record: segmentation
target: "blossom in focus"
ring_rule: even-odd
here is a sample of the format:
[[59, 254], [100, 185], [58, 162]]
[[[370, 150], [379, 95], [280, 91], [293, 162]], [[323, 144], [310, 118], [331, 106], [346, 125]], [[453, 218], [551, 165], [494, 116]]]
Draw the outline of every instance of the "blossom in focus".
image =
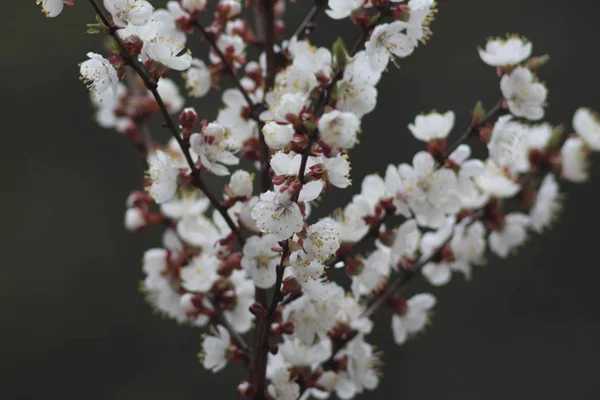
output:
[[105, 58], [98, 54], [89, 52], [87, 55], [89, 59], [80, 64], [80, 73], [83, 80], [90, 91], [95, 95], [99, 96], [111, 89], [114, 96], [116, 97], [119, 80], [117, 72], [108, 59]]
[[174, 40], [168, 40], [160, 38], [156, 38], [145, 42], [142, 50], [141, 57], [144, 62], [157, 62], [164, 66], [174, 70], [183, 71], [187, 69], [191, 66], [192, 58], [191, 54], [187, 52], [182, 53], [184, 45]]
[[61, 13], [63, 9], [65, 4], [70, 5], [74, 5], [73, 0], [36, 0], [36, 4], [41, 4], [44, 14], [48, 17], [53, 18], [57, 16]]
[[128, 24], [137, 25], [144, 25], [150, 20], [153, 12], [153, 7], [148, 1], [142, 0], [104, 0], [104, 5], [106, 9], [112, 16], [114, 24], [124, 29]]
[[275, 236], [267, 234], [261, 237], [257, 236], [253, 236], [247, 239], [243, 249], [243, 257], [241, 261], [241, 266], [253, 280], [255, 285], [259, 288], [265, 289], [274, 285], [276, 278], [276, 268], [281, 258], [281, 254], [273, 249], [281, 249]]
[[282, 193], [278, 194], [272, 191], [269, 191], [262, 194], [259, 202], [255, 204], [251, 211], [252, 217], [262, 232], [274, 234], [279, 240], [287, 239], [294, 233], [298, 232], [303, 228], [304, 219], [301, 211], [297, 203], [291, 201], [288, 194]]
[[369, 40], [365, 45], [365, 50], [370, 63], [371, 68], [375, 71], [379, 72], [383, 72], [387, 66], [391, 57], [405, 58], [414, 52], [414, 44], [404, 32], [407, 24], [399, 20], [388, 24], [383, 24], [376, 26]]

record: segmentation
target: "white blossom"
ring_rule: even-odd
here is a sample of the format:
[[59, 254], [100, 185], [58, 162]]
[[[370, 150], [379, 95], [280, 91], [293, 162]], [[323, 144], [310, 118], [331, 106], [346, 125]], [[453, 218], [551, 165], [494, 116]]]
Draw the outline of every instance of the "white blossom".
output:
[[80, 73], [83, 80], [90, 91], [97, 96], [101, 95], [111, 89], [114, 98], [117, 94], [119, 80], [117, 72], [108, 59], [105, 58], [98, 54], [89, 52], [87, 55], [89, 59], [80, 64]]
[[65, 4], [73, 5], [73, 0], [36, 0], [36, 4], [41, 4], [44, 14], [48, 17], [53, 18], [57, 16], [61, 13], [63, 9]]
[[226, 319], [236, 331], [243, 334], [249, 331], [252, 327], [252, 322], [254, 318], [253, 314], [249, 311], [249, 307], [254, 303], [255, 289], [253, 281], [247, 278], [244, 271], [234, 270], [229, 279], [235, 288], [236, 301], [235, 306], [232, 310], [227, 309], [224, 313]]
[[279, 150], [290, 144], [291, 141], [295, 132], [293, 126], [289, 124], [280, 123], [272, 121], [265, 124], [262, 130], [265, 141], [268, 147], [274, 150]]
[[585, 142], [590, 149], [596, 151], [600, 151], [600, 119], [593, 111], [587, 108], [579, 108], [574, 115], [573, 120], [573, 126], [578, 135], [582, 137]]
[[297, 400], [300, 395], [300, 386], [295, 382], [290, 379], [290, 375], [287, 369], [281, 367], [271, 378], [271, 383], [268, 387], [268, 392], [270, 396], [275, 399], [282, 400]]
[[372, 346], [364, 341], [362, 335], [359, 335], [348, 343], [345, 349], [338, 353], [337, 358], [346, 357], [347, 366], [346, 370], [338, 374], [338, 383], [335, 388], [336, 393], [339, 398], [344, 400], [353, 398], [357, 394], [362, 393], [365, 389], [370, 390], [375, 390], [379, 383], [379, 378], [377, 370], [380, 361], [374, 353]]
[[150, 19], [153, 12], [153, 7], [148, 1], [142, 0], [104, 0], [104, 5], [106, 9], [111, 15], [115, 24], [116, 25], [123, 28], [129, 24], [136, 25], [145, 25]]
[[505, 215], [503, 224], [495, 230], [490, 233], [489, 240], [490, 249], [497, 255], [502, 258], [506, 258], [511, 251], [524, 243], [527, 237], [526, 229], [530, 226], [530, 218], [524, 214], [516, 212], [513, 212]]
[[176, 113], [180, 111], [183, 107], [185, 102], [183, 97], [180, 94], [179, 87], [171, 79], [161, 78], [158, 82], [157, 86], [157, 90], [159, 94], [165, 103], [169, 112], [172, 113]]
[[403, 164], [398, 167], [400, 176], [405, 182], [408, 203], [420, 225], [436, 228], [441, 225], [446, 215], [456, 213], [460, 207], [460, 201], [457, 191], [457, 178], [454, 172], [446, 168], [437, 169], [433, 158], [428, 152], [418, 152], [413, 159], [413, 165]]
[[474, 209], [482, 207], [489, 199], [489, 195], [480, 188], [476, 182], [483, 174], [485, 169], [485, 165], [481, 160], [475, 159], [469, 159], [472, 151], [468, 145], [464, 144], [458, 147], [454, 152], [449, 155], [449, 160], [460, 167], [457, 176], [457, 185], [458, 193], [463, 208], [468, 209]]
[[[234, 58], [233, 66], [236, 68], [242, 67], [240, 63], [237, 59], [245, 57], [245, 51], [246, 45], [244, 41], [241, 37], [237, 35], [221, 34], [216, 41], [216, 45], [221, 52], [230, 56]], [[209, 53], [209, 58], [212, 64], [217, 64], [221, 63], [220, 57], [212, 51]], [[235, 3], [239, 4], [238, 2], [232, 0], [231, 3]]]
[[375, 108], [377, 97], [377, 90], [375, 86], [381, 77], [380, 73], [371, 69], [369, 60], [365, 51], [359, 51], [349, 62], [345, 69], [343, 79], [337, 84], [336, 93], [338, 97], [337, 106], [340, 110], [353, 113], [359, 118], [371, 112]]
[[563, 178], [573, 182], [585, 182], [589, 177], [588, 155], [589, 151], [585, 143], [582, 138], [573, 137], [566, 140], [561, 149], [561, 175]]
[[203, 252], [202, 254], [193, 258], [189, 264], [181, 269], [182, 286], [189, 291], [196, 292], [207, 292], [212, 286], [218, 277], [217, 272], [219, 261], [217, 257]]
[[511, 176], [507, 176], [506, 172], [500, 168], [491, 160], [486, 160], [483, 171], [475, 180], [479, 188], [485, 193], [491, 196], [501, 198], [509, 198], [514, 196], [520, 189], [520, 185], [513, 180]]
[[183, 9], [190, 13], [202, 11], [206, 8], [207, 2], [207, 0], [180, 0], [181, 5]]
[[333, 19], [341, 19], [349, 17], [353, 11], [361, 7], [364, 1], [360, 0], [329, 0], [328, 3], [329, 8], [325, 11], [328, 16]]
[[415, 295], [406, 301], [405, 308], [401, 314], [394, 314], [392, 317], [392, 329], [395, 343], [399, 345], [404, 344], [408, 337], [423, 330], [426, 326], [429, 320], [430, 310], [436, 305], [436, 298], [432, 295], [428, 293], [423, 293]]
[[191, 66], [183, 75], [186, 82], [186, 88], [188, 89], [191, 96], [198, 98], [205, 96], [209, 91], [212, 84], [210, 71], [204, 62], [199, 59], [195, 58], [190, 61]]
[[252, 196], [253, 190], [253, 183], [254, 175], [246, 171], [242, 170], [237, 170], [231, 175], [229, 184], [229, 188], [233, 197], [247, 198]]
[[532, 50], [532, 44], [524, 38], [517, 35], [508, 35], [506, 39], [502, 38], [492, 38], [488, 40], [485, 49], [479, 48], [479, 54], [483, 62], [491, 66], [499, 67], [500, 66], [515, 65], [520, 63], [530, 57]]
[[174, 163], [170, 156], [159, 150], [153, 154], [148, 158], [149, 168], [148, 173], [152, 183], [149, 189], [149, 192], [156, 202], [160, 204], [171, 200], [177, 191], [178, 183], [179, 170]]
[[425, 42], [431, 34], [429, 27], [430, 22], [433, 20], [434, 13], [436, 12], [435, 6], [436, 4], [434, 0], [410, 0], [408, 4], [410, 12], [410, 17], [408, 22], [406, 23], [407, 27], [406, 33], [415, 46], [420, 42]]
[[327, 360], [332, 355], [332, 345], [330, 340], [326, 338], [322, 338], [312, 345], [308, 345], [296, 338], [289, 338], [289, 336], [284, 336], [284, 342], [278, 347], [283, 356], [283, 359], [288, 363], [294, 366], [311, 366], [314, 364], [319, 364]]
[[338, 110], [334, 110], [324, 114], [319, 120], [318, 125], [321, 139], [332, 149], [349, 149], [353, 147], [356, 141], [357, 135], [360, 129], [360, 120], [352, 112], [343, 112]]
[[542, 233], [544, 229], [552, 223], [561, 207], [559, 189], [558, 184], [554, 175], [550, 173], [545, 176], [536, 195], [535, 203], [530, 212], [530, 218], [531, 228], [538, 233]]
[[190, 140], [191, 149], [199, 156], [202, 166], [216, 175], [221, 176], [230, 175], [227, 166], [239, 164], [239, 159], [231, 152], [226, 140], [226, 133], [223, 127], [219, 124], [214, 122], [209, 124], [203, 134], [195, 133], [191, 135]]
[[243, 257], [241, 261], [242, 267], [252, 279], [258, 288], [266, 289], [274, 285], [276, 278], [276, 268], [279, 263], [281, 256], [279, 252], [272, 249], [280, 249], [276, 236], [270, 235], [265, 235], [261, 237], [257, 236], [253, 236], [247, 239], [243, 249]]
[[323, 163], [326, 173], [326, 180], [334, 186], [340, 188], [344, 188], [348, 187], [351, 183], [349, 178], [350, 170], [350, 165], [347, 157], [339, 154], [335, 157], [328, 158], [326, 157], [322, 159]]
[[512, 120], [512, 115], [506, 115], [499, 118], [494, 127], [488, 146], [490, 157], [499, 167], [506, 167], [513, 173], [523, 173], [529, 170], [528, 149], [526, 145], [526, 139], [529, 133], [527, 127]]
[[451, 131], [454, 125], [455, 117], [454, 113], [451, 111], [441, 114], [436, 112], [432, 112], [428, 114], [422, 114], [417, 116], [413, 124], [409, 124], [408, 128], [415, 137], [419, 140], [426, 142], [437, 139], [445, 139]]
[[306, 237], [303, 244], [304, 248], [309, 255], [322, 261], [326, 260], [336, 253], [340, 246], [339, 232], [337, 232], [334, 225], [327, 220], [321, 220], [314, 224], [309, 226], [306, 232]]
[[216, 326], [218, 330], [213, 337], [213, 335], [206, 336], [202, 344], [203, 352], [203, 365], [205, 369], [210, 370], [214, 373], [218, 372], [224, 368], [228, 362], [229, 352], [231, 345], [231, 337], [228, 331], [221, 325]]
[[365, 49], [369, 62], [370, 67], [375, 71], [380, 72], [384, 71], [388, 64], [390, 57], [404, 58], [410, 55], [414, 50], [414, 42], [410, 40], [408, 36], [403, 32], [407, 24], [401, 21], [396, 21], [388, 24], [381, 24], [375, 27], [371, 36], [365, 45]]
[[184, 48], [184, 45], [174, 40], [169, 40], [159, 37], [152, 40], [144, 42], [141, 55], [142, 61], [154, 61], [174, 70], [183, 71], [187, 69], [191, 66], [192, 58], [190, 52], [182, 52]]
[[298, 232], [302, 229], [304, 220], [300, 209], [297, 203], [293, 202], [284, 194], [278, 194], [272, 191], [269, 191], [262, 194], [259, 202], [255, 204], [251, 211], [252, 217], [262, 232], [274, 234], [278, 239], [282, 240], [292, 236], [292, 234]]
[[[229, 131], [229, 136], [226, 140], [233, 148], [240, 148], [245, 141], [254, 137], [258, 137], [258, 124], [248, 116], [248, 105], [244, 97], [240, 91], [236, 89], [228, 89], [223, 92], [222, 100], [226, 107], [219, 111], [216, 121]], [[256, 100], [255, 96], [250, 95], [254, 102]], [[257, 91], [258, 98], [261, 96], [261, 92]]]
[[544, 115], [544, 108], [547, 95], [547, 90], [543, 83], [537, 82], [533, 74], [529, 69], [522, 67], [518, 67], [508, 75], [504, 75], [501, 80], [501, 88], [503, 96], [507, 101], [509, 110], [513, 115], [531, 120], [540, 120]]
[[125, 227], [128, 231], [135, 232], [146, 226], [146, 221], [142, 212], [139, 208], [128, 208], [125, 213], [124, 223]]

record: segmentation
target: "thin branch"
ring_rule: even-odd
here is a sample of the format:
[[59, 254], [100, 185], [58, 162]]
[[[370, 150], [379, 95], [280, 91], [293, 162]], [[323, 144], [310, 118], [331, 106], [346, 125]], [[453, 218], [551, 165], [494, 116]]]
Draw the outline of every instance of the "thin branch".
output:
[[245, 100], [249, 107], [254, 108], [256, 105], [251, 98], [247, 90], [243, 87], [239, 78], [238, 77], [234, 67], [229, 61], [223, 52], [219, 48], [216, 43], [214, 35], [206, 30], [204, 26], [198, 22], [195, 22], [194, 25], [201, 33], [212, 49], [217, 55], [223, 64], [229, 75], [232, 77], [237, 88], [242, 94]]
[[238, 242], [242, 247], [245, 241], [239, 230], [228, 214], [226, 209], [221, 203], [208, 189], [202, 179], [200, 172], [192, 158], [189, 149], [189, 143], [185, 142], [180, 134], [179, 129], [171, 117], [167, 108], [157, 89], [157, 82], [149, 76], [145, 70], [141, 65], [129, 52], [121, 39], [117, 34], [117, 29], [109, 20], [98, 4], [96, 0], [88, 0], [104, 24], [106, 25], [108, 32], [113, 38], [117, 44], [121, 55], [127, 63], [138, 75], [142, 80], [155, 99], [163, 116], [166, 126], [176, 140], [182, 152], [191, 171], [192, 183], [200, 189], [208, 197], [212, 204], [222, 216], [231, 230], [236, 236]]
[[470, 124], [468, 128], [464, 132], [447, 150], [444, 155], [442, 164], [446, 161], [452, 153], [472, 135], [476, 133], [478, 129], [479, 129], [492, 120], [502, 108], [503, 103], [504, 99], [500, 99], [482, 118], [474, 124]]
[[312, 25], [315, 19], [324, 8], [326, 4], [326, 2], [322, 0], [315, 0], [314, 4], [309, 11], [305, 18], [298, 27], [293, 34], [292, 37], [296, 37], [300, 40], [305, 33], [307, 29]]

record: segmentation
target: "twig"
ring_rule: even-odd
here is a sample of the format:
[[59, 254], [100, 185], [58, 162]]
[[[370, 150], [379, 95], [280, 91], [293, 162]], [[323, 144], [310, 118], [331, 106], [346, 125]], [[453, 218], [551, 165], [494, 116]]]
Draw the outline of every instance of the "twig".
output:
[[293, 34], [292, 37], [296, 37], [300, 40], [305, 33], [308, 27], [313, 23], [315, 19], [318, 15], [324, 8], [326, 4], [326, 2], [322, 0], [315, 0], [314, 4], [309, 11], [305, 18], [298, 27]]
[[192, 183], [202, 191], [203, 191], [217, 211], [221, 214], [229, 227], [235, 235], [238, 242], [242, 247], [245, 241], [241, 233], [228, 214], [226, 209], [221, 203], [208, 189], [202, 179], [200, 172], [192, 158], [189, 149], [189, 143], [184, 141], [166, 106], [157, 89], [157, 82], [149, 76], [137, 60], [128, 51], [120, 37], [116, 34], [117, 28], [110, 21], [98, 4], [96, 0], [88, 0], [95, 10], [97, 14], [107, 28], [109, 33], [113, 38], [117, 44], [121, 55], [127, 63], [137, 74], [142, 80], [155, 99], [163, 116], [166, 126], [176, 140], [183, 154], [190, 169], [190, 175], [192, 178]]
[[[248, 92], [242, 85], [233, 66], [226, 57], [224, 53], [220, 50], [216, 43], [213, 33], [208, 32], [204, 26], [198, 22], [195, 22], [194, 25], [201, 33], [212, 49], [217, 55], [223, 64], [230, 76], [232, 77], [237, 88], [242, 94], [245, 100], [249, 107], [254, 108], [256, 105], [251, 98]], [[256, 118], [252, 113], [250, 113], [252, 118]]]

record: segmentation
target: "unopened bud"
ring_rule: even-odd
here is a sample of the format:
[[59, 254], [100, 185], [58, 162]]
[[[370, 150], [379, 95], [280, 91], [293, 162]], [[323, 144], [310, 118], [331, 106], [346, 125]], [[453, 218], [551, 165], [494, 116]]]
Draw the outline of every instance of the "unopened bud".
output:
[[250, 383], [246, 381], [241, 381], [237, 388], [237, 392], [242, 396], [246, 397], [247, 398], [251, 398], [253, 394], [252, 387]]
[[345, 44], [342, 38], [340, 36], [334, 43], [332, 49], [332, 53], [335, 59], [336, 64], [339, 69], [344, 68], [347, 63], [348, 55]]
[[264, 317], [267, 315], [267, 311], [265, 307], [261, 304], [257, 302], [254, 302], [249, 308], [250, 312], [257, 317]]
[[185, 138], [189, 138], [193, 131], [193, 129], [198, 120], [198, 115], [194, 109], [195, 108], [185, 108], [181, 113], [178, 120], [180, 125], [182, 129], [183, 137]]

